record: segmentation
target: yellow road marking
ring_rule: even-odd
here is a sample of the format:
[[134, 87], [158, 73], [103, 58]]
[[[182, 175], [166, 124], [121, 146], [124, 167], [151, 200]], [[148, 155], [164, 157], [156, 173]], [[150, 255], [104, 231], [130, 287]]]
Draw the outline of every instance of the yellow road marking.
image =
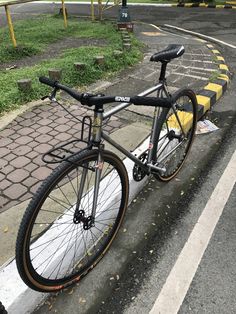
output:
[[221, 74], [216, 78], [220, 79], [225, 80], [228, 82], [229, 82], [229, 76], [225, 74]]
[[196, 95], [198, 104], [203, 106], [204, 108], [204, 113], [208, 110], [210, 109], [210, 97], [205, 96], [201, 95]]
[[227, 70], [228, 71], [229, 70], [227, 65], [223, 64], [221, 64], [220, 63], [219, 68], [223, 70]]
[[217, 100], [221, 97], [223, 93], [223, 89], [221, 85], [213, 83], [209, 83], [208, 85], [204, 87], [204, 89], [216, 92], [216, 100]]
[[217, 56], [217, 60], [221, 61], [225, 61], [225, 59], [221, 56]]
[[[193, 114], [188, 112], [180, 111], [178, 111], [177, 114], [180, 121], [183, 129], [186, 134], [191, 128], [193, 120]], [[175, 115], [173, 114], [169, 117], [168, 121], [168, 125], [170, 129], [176, 129], [180, 131], [181, 131], [179, 123], [177, 120]]]

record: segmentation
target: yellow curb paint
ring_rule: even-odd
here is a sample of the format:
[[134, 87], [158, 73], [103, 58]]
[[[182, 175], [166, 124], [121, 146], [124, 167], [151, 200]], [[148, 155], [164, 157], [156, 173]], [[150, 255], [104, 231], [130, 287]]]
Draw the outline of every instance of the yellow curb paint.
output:
[[221, 61], [225, 61], [225, 59], [221, 56], [217, 56], [217, 58], [216, 56], [217, 60]]
[[227, 70], [228, 71], [229, 70], [227, 65], [223, 64], [220, 64], [219, 67], [221, 70]]
[[209, 83], [208, 85], [204, 87], [204, 89], [216, 92], [216, 100], [217, 100], [221, 97], [223, 93], [223, 89], [222, 86], [214, 83]]
[[217, 50], [213, 50], [211, 51], [215, 54], [219, 54], [221, 53]]
[[229, 76], [225, 74], [221, 74], [216, 78], [220, 79], [225, 80], [228, 82], [229, 82]]
[[[181, 111], [179, 112], [178, 113], [178, 117], [181, 123], [183, 129], [186, 134], [190, 129], [192, 125], [193, 116], [192, 113]], [[168, 127], [174, 129], [176, 129], [180, 131], [180, 126], [178, 121], [177, 120], [175, 115], [173, 114], [169, 117], [168, 122]]]
[[185, 7], [192, 7], [193, 3], [187, 3], [186, 2]]
[[223, 7], [224, 9], [224, 5], [217, 5], [216, 8], [222, 9]]
[[203, 106], [204, 108], [204, 113], [208, 110], [210, 109], [210, 97], [205, 96], [201, 95], [196, 95], [197, 100], [198, 104]]
[[199, 7], [206, 7], [206, 4], [202, 3], [200, 3]]

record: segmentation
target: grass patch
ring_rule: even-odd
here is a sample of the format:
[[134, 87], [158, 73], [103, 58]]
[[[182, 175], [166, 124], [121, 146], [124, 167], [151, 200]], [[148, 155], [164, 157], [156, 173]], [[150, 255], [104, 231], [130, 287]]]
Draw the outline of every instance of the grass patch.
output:
[[115, 42], [117, 35], [114, 31], [111, 31], [111, 25], [96, 23], [92, 23], [87, 21], [79, 22], [77, 17], [69, 19], [69, 26], [66, 30], [64, 27], [62, 16], [50, 16], [44, 15], [33, 19], [22, 20], [14, 22], [14, 29], [18, 47], [17, 49], [13, 48], [10, 39], [8, 27], [2, 28], [0, 30], [0, 39], [1, 43], [0, 50], [0, 62], [13, 61], [21, 58], [25, 56], [30, 56], [44, 51], [48, 45], [57, 42], [57, 41], [66, 37], [95, 38], [107, 39], [111, 43], [115, 44]]
[[[121, 49], [122, 45], [121, 36], [110, 23], [95, 23], [78, 21], [77, 19], [70, 19], [68, 29], [64, 31], [63, 24], [63, 20], [58, 18], [45, 16], [34, 20], [34, 30], [30, 29], [29, 25], [32, 25], [32, 21], [20, 21], [15, 23], [16, 34], [21, 45], [17, 51], [12, 48], [8, 47], [8, 60], [14, 60], [46, 50], [49, 43], [55, 42], [64, 37], [78, 37], [106, 39], [107, 45], [103, 47], [86, 46], [65, 50], [56, 58], [43, 61], [36, 65], [31, 67], [24, 67], [7, 71], [0, 71], [0, 113], [11, 110], [26, 102], [38, 99], [48, 93], [49, 89], [45, 85], [38, 83], [38, 77], [42, 75], [48, 76], [48, 69], [53, 68], [58, 68], [62, 69], [62, 83], [72, 86], [81, 86], [89, 84], [99, 79], [110, 76], [119, 71], [138, 62], [142, 58], [141, 45], [135, 38], [132, 38], [132, 49], [118, 58], [113, 56], [113, 50]], [[32, 79], [32, 91], [26, 94], [18, 91], [17, 85], [16, 81], [23, 78]], [[94, 57], [99, 55], [104, 55], [106, 60], [104, 66], [94, 66]], [[74, 67], [74, 62], [82, 62], [87, 64], [86, 69], [82, 72], [77, 71]], [[24, 33], [24, 37], [21, 33], [23, 29], [28, 29]], [[26, 23], [27, 28], [23, 24]], [[4, 51], [2, 47], [0, 51]]]

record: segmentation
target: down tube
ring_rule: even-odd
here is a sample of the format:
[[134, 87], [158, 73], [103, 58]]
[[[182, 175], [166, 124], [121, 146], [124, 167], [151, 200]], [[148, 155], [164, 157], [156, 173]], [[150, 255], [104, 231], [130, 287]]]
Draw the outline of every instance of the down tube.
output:
[[102, 133], [101, 137], [109, 143], [114, 147], [117, 149], [129, 158], [135, 163], [139, 165], [143, 170], [147, 171], [147, 166], [143, 164], [140, 160], [140, 159], [137, 158], [128, 151], [113, 140], [107, 135], [102, 132]]

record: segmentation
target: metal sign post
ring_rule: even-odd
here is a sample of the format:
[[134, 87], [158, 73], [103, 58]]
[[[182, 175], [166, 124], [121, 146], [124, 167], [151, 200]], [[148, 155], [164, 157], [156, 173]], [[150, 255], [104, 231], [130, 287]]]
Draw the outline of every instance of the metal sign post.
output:
[[118, 22], [117, 23], [118, 29], [122, 28], [126, 28], [127, 30], [132, 32], [133, 30], [133, 23], [131, 22], [131, 18], [129, 12], [129, 10], [127, 4], [127, 0], [122, 0], [122, 5], [119, 10]]

